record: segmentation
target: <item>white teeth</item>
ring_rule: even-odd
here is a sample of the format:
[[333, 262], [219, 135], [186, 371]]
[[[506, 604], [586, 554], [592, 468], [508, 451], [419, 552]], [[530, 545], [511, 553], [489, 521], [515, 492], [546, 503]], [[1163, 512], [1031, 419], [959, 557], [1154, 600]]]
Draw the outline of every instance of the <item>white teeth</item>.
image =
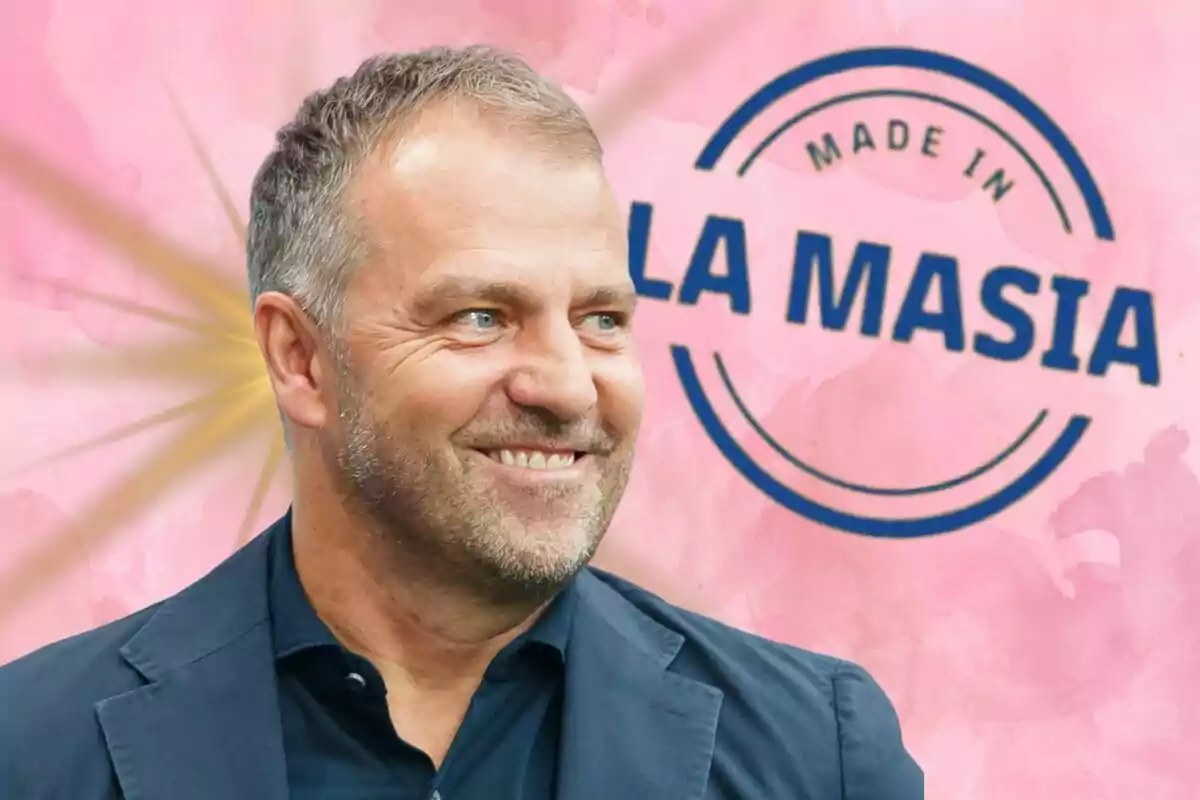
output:
[[533, 450], [515, 450], [503, 449], [489, 453], [492, 459], [505, 465], [538, 470], [552, 470], [563, 469], [572, 465], [576, 459], [574, 453], [567, 454], [549, 453]]

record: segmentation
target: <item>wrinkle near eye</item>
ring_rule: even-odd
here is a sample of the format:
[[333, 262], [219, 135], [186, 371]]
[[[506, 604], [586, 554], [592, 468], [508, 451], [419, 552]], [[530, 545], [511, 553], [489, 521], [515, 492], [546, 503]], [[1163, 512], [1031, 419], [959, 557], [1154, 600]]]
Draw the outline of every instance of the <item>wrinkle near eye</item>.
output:
[[397, 315], [389, 318], [386, 322], [376, 321], [359, 322], [355, 327], [354, 335], [368, 343], [376, 344], [380, 347], [388, 347], [395, 343], [397, 339], [406, 341], [423, 333], [427, 328], [417, 325], [410, 321], [404, 320]]
[[396, 343], [385, 351], [389, 364], [389, 369], [393, 371], [401, 366], [422, 361], [453, 344], [453, 340], [443, 335], [438, 335], [427, 338], [410, 340], [402, 343]]
[[363, 360], [382, 365], [386, 374], [390, 375], [403, 366], [424, 360], [439, 351], [453, 344], [453, 340], [445, 335], [428, 333], [426, 329], [393, 321], [388, 323], [372, 322], [358, 325], [353, 334], [354, 350], [360, 353]]

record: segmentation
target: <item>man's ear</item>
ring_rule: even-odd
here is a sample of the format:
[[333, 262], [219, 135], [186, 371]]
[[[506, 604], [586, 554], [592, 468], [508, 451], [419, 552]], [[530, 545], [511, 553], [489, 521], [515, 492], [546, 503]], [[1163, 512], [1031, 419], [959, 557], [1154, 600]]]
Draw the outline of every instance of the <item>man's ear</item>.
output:
[[253, 314], [255, 333], [279, 407], [286, 418], [294, 425], [315, 429], [325, 427], [330, 412], [326, 404], [330, 388], [322, 336], [314, 323], [292, 298], [279, 292], [265, 292], [257, 298]]

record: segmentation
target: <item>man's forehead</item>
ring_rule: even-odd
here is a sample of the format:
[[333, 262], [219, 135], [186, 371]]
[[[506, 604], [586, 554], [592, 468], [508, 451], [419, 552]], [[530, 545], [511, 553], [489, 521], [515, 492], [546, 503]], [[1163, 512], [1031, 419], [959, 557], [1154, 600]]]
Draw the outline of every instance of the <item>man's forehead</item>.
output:
[[562, 281], [587, 293], [597, 286], [619, 285], [627, 279], [625, 223], [598, 162], [548, 158], [522, 144], [516, 132], [499, 141], [493, 132], [469, 128], [453, 117], [432, 119], [404, 133], [399, 143], [368, 161], [359, 176], [354, 211], [371, 254], [365, 271], [376, 272], [373, 289], [409, 295], [434, 282], [456, 287], [465, 281], [523, 284], [562, 294]]
[[602, 166], [596, 159], [580, 158], [568, 149], [547, 145], [545, 138], [490, 122], [479, 124], [450, 113], [433, 110], [422, 113], [421, 120], [393, 135], [365, 161], [356, 174], [353, 195], [369, 211], [389, 212], [402, 207], [415, 217], [465, 217], [481, 213], [514, 211], [523, 205], [542, 211], [569, 210], [571, 205], [589, 204], [610, 193]]
[[462, 300], [473, 298], [529, 306], [557, 302], [609, 304], [632, 307], [636, 296], [628, 270], [624, 238], [589, 233], [571, 237], [521, 236], [504, 238], [504, 246], [495, 246], [495, 242], [480, 242], [480, 246], [462, 246], [463, 240], [455, 242], [410, 239], [375, 248], [358, 270], [350, 288], [369, 304], [429, 305], [440, 298]]
[[607, 306], [611, 308], [632, 310], [636, 303], [636, 293], [624, 260], [616, 253], [561, 253], [559, 258], [540, 258], [528, 253], [475, 251], [462, 258], [438, 261], [396, 276], [392, 285], [394, 302], [418, 315], [432, 315], [440, 309], [477, 303], [532, 311], [557, 306], [581, 307]]
[[461, 271], [430, 273], [409, 284], [409, 295], [420, 298], [479, 298], [514, 304], [536, 304], [548, 296], [569, 296], [573, 301], [600, 304], [633, 305], [636, 301], [636, 292], [631, 280], [619, 273], [582, 275], [568, 271], [546, 272], [532, 279], [524, 275], [506, 275], [492, 271]]
[[445, 280], [453, 281], [455, 276], [533, 283], [597, 284], [628, 280], [627, 238], [623, 226], [587, 223], [548, 226], [526, 221], [496, 225], [489, 219], [476, 224], [460, 220], [448, 221], [446, 225], [413, 225], [409, 220], [397, 220], [389, 225], [378, 226], [370, 235], [370, 254], [366, 260], [408, 283], [420, 284]]

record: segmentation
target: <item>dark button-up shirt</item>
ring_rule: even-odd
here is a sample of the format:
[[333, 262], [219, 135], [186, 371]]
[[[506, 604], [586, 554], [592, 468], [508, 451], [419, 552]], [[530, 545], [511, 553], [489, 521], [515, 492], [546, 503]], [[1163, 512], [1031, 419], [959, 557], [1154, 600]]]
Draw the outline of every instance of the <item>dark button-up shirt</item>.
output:
[[439, 770], [425, 753], [398, 738], [391, 724], [386, 703], [386, 688], [377, 670], [366, 660], [342, 647], [312, 608], [302, 588], [294, 565], [290, 535], [276, 537], [271, 555], [270, 610], [289, 789], [292, 800], [490, 800], [554, 798], [565, 659], [576, 597], [573, 584], [564, 591], [532, 628], [508, 645], [491, 663]]

